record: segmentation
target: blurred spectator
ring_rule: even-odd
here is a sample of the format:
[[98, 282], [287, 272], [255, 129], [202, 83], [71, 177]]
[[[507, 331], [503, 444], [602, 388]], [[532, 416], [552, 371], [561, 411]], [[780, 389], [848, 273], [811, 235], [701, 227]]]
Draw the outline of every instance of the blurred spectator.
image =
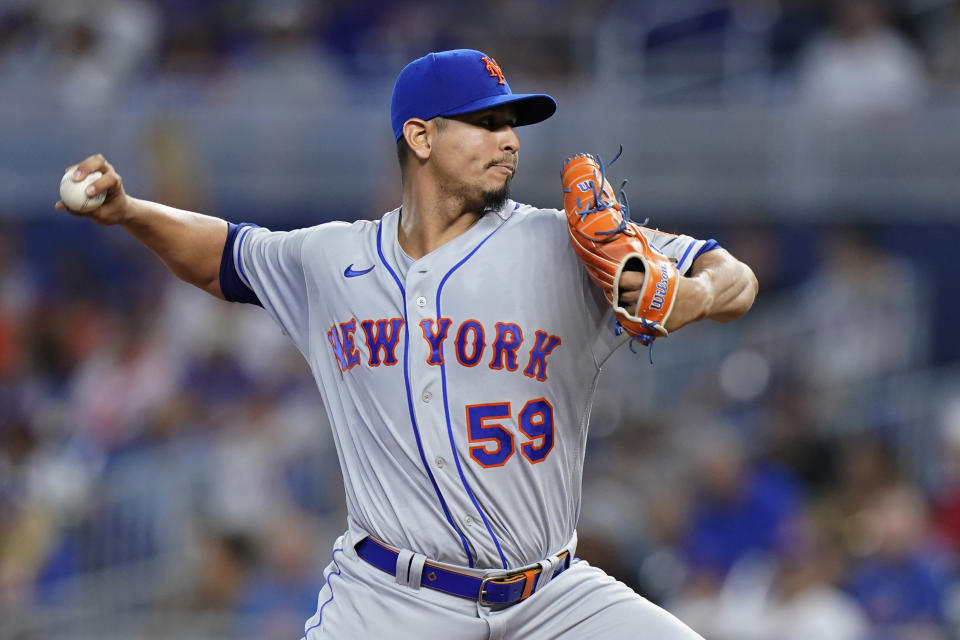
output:
[[316, 609], [318, 593], [323, 583], [323, 565], [319, 560], [325, 556], [318, 551], [316, 527], [301, 514], [292, 511], [281, 515], [270, 523], [265, 539], [264, 563], [248, 584], [240, 609], [251, 618], [252, 636], [260, 638], [293, 638], [302, 633], [303, 622]]
[[856, 562], [847, 582], [847, 589], [861, 604], [872, 623], [897, 638], [910, 639], [945, 638], [945, 601], [955, 569], [945, 554], [933, 545], [926, 504], [921, 494], [913, 486], [898, 485], [883, 492], [859, 522], [875, 540], [875, 548]]
[[722, 580], [712, 584], [705, 580], [692, 582], [682, 595], [669, 603], [669, 609], [701, 635], [712, 640], [767, 640], [763, 617], [775, 575], [775, 566], [768, 556], [754, 555], [740, 558]]
[[720, 582], [738, 561], [749, 555], [773, 553], [776, 549], [787, 522], [797, 514], [800, 496], [795, 480], [782, 470], [775, 467], [749, 464], [743, 442], [733, 431], [708, 433], [698, 445], [698, 496], [692, 508], [689, 531], [683, 547], [692, 571], [697, 578]]
[[291, 442], [291, 435], [297, 430], [273, 406], [272, 398], [263, 390], [254, 390], [224, 426], [215, 435], [211, 443], [206, 511], [218, 528], [255, 537], [263, 535], [273, 519], [279, 517], [287, 508], [289, 497], [285, 490], [283, 471], [285, 460], [295, 452], [298, 442]]
[[141, 418], [149, 408], [168, 397], [175, 383], [174, 370], [168, 354], [162, 346], [143, 339], [147, 329], [141, 324], [152, 320], [152, 307], [145, 306], [128, 313], [124, 319], [114, 318], [107, 331], [107, 338], [102, 347], [81, 363], [75, 375], [71, 390], [71, 402], [72, 426], [75, 433], [88, 440], [103, 452], [108, 452], [137, 435], [143, 426]]
[[[588, 451], [587, 459], [604, 463], [591, 468], [585, 475], [590, 481], [585, 483], [578, 532], [582, 541], [578, 547], [578, 555], [609, 568], [608, 572], [650, 599], [661, 603], [681, 588], [687, 573], [679, 548], [686, 531], [691, 489], [689, 462], [686, 458], [688, 437], [700, 431], [693, 428], [662, 424], [662, 416], [646, 416], [645, 420], [631, 420], [622, 428], [602, 437], [598, 433]], [[598, 423], [614, 419], [598, 412]]]
[[248, 373], [239, 363], [235, 355], [221, 345], [213, 344], [206, 353], [194, 354], [194, 358], [188, 364], [183, 376], [182, 387], [190, 393], [202, 398], [204, 403], [215, 410], [235, 407], [254, 392], [256, 386]]
[[960, 553], [960, 398], [950, 398], [942, 409], [940, 432], [942, 446], [942, 472], [936, 480], [934, 491], [933, 515], [935, 528], [946, 544], [956, 553]]
[[194, 211], [208, 211], [212, 205], [207, 189], [207, 172], [201, 161], [202, 156], [188, 127], [172, 117], [160, 117], [152, 124], [143, 150], [144, 162], [151, 182], [145, 190], [145, 197], [178, 208]]
[[59, 99], [68, 114], [91, 114], [112, 104], [118, 96], [124, 83], [153, 63], [160, 36], [160, 17], [154, 4], [140, 0], [97, 0], [80, 4], [66, 4], [44, 0], [35, 4], [39, 20], [46, 25], [48, 38], [41, 45], [49, 48], [49, 65], [56, 74]]
[[227, 50], [238, 30], [245, 11], [245, 7], [238, 8], [236, 2], [231, 6], [218, 0], [167, 0], [161, 4], [165, 29], [157, 65], [161, 71], [196, 79], [211, 79], [221, 72], [225, 62], [221, 54]]
[[36, 579], [36, 587], [40, 601], [49, 604], [65, 604], [74, 596], [70, 590], [75, 587], [67, 579], [131, 565], [155, 557], [159, 550], [158, 532], [163, 524], [156, 521], [159, 514], [155, 504], [139, 495], [110, 500], [107, 495], [97, 494], [90, 500], [81, 518], [76, 521], [63, 523], [58, 532], [59, 537], [51, 548], [42, 569]]
[[960, 91], [960, 3], [948, 0], [936, 14], [929, 37], [931, 52], [931, 62], [934, 78], [940, 87], [955, 97]]
[[221, 611], [235, 614], [239, 612], [244, 594], [252, 570], [257, 560], [257, 551], [255, 541], [240, 534], [209, 532], [201, 541], [199, 549], [200, 556], [196, 565], [197, 573], [195, 590], [189, 600], [189, 606], [200, 611]]
[[871, 546], [871, 538], [868, 528], [856, 526], [862, 514], [886, 491], [896, 482], [896, 470], [888, 446], [879, 439], [867, 434], [849, 437], [837, 445], [837, 476], [829, 492], [823, 493], [810, 505], [819, 526], [827, 535], [836, 536], [840, 539], [849, 553], [861, 554]]
[[781, 10], [770, 31], [768, 45], [771, 58], [772, 71], [777, 75], [794, 70], [797, 58], [810, 42], [829, 22], [828, 3], [823, 0], [780, 0]]
[[340, 105], [345, 91], [343, 79], [316, 34], [324, 10], [320, 4], [301, 0], [286, 0], [282, 2], [256, 2], [250, 16], [252, 36], [247, 44], [236, 49], [230, 59], [231, 64], [217, 88], [217, 99], [228, 105], [256, 106], [261, 112], [274, 113], [279, 125], [283, 114], [305, 106], [312, 110], [324, 105]]
[[891, 27], [884, 0], [838, 0], [832, 4], [833, 18], [831, 27], [823, 36], [812, 42], [804, 54], [799, 70], [799, 98], [802, 104], [813, 111], [828, 116], [878, 116], [901, 113], [923, 101], [926, 95], [926, 75], [922, 60], [909, 43]]
[[[17, 504], [1, 504], [3, 526], [0, 530], [0, 611], [32, 605], [31, 590], [37, 575], [56, 543], [59, 532], [54, 524], [55, 512], [43, 506], [23, 501]], [[6, 473], [0, 462], [0, 483], [7, 484]], [[9, 496], [0, 496], [1, 501]]]
[[838, 449], [835, 437], [821, 428], [812, 412], [812, 402], [806, 394], [798, 393], [798, 383], [794, 381], [785, 381], [771, 398], [768, 421], [764, 428], [766, 441], [764, 449], [771, 460], [795, 476], [805, 489], [808, 499], [815, 499], [834, 488], [837, 479]]
[[33, 267], [28, 259], [24, 246], [26, 235], [16, 224], [5, 224], [3, 232], [0, 236], [0, 323], [3, 327], [0, 331], [3, 335], [0, 340], [0, 380], [4, 379], [4, 374], [10, 374], [15, 361], [18, 349], [12, 333], [23, 316], [36, 301], [35, 298], [39, 292]]
[[[827, 407], [834, 398], [831, 393], [841, 385], [873, 378], [880, 375], [904, 370], [927, 354], [925, 338], [929, 333], [929, 318], [924, 314], [926, 290], [917, 269], [904, 259], [876, 246], [862, 230], [842, 227], [831, 231], [823, 242], [816, 271], [804, 285], [797, 299], [799, 309], [794, 317], [801, 331], [816, 332], [817, 340], [798, 340], [795, 345], [798, 351], [797, 360], [811, 387], [821, 394], [819, 402]], [[824, 314], [827, 309], [843, 310], [829, 318], [829, 331], [818, 330], [826, 320]], [[900, 319], [895, 325], [886, 320], [892, 313]]]
[[786, 526], [775, 554], [763, 556], [745, 556], [736, 563], [716, 590], [692, 589], [671, 604], [678, 616], [711, 640], [865, 640], [869, 629], [868, 622], [856, 602], [835, 586], [843, 567], [842, 547], [829, 543], [806, 516], [799, 514]]
[[865, 640], [870, 625], [856, 601], [836, 586], [842, 578], [845, 565], [844, 548], [835, 540], [829, 539], [808, 516], [802, 516], [793, 522], [778, 555], [778, 575], [765, 612], [758, 625], [766, 630], [763, 637], [768, 640]]

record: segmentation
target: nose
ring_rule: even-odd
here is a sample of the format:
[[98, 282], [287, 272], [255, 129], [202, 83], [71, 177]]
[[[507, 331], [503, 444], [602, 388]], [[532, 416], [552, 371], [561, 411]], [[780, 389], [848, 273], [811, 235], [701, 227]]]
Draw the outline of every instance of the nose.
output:
[[505, 125], [501, 130], [500, 149], [508, 152], [515, 153], [519, 150], [520, 142], [518, 137], [513, 127], [509, 125]]

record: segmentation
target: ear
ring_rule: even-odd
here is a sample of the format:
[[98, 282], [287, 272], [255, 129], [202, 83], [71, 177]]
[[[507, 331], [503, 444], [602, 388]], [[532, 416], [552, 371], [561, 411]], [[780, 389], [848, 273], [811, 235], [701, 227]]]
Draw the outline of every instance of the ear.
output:
[[403, 127], [403, 134], [409, 147], [414, 155], [420, 160], [424, 161], [428, 159], [431, 153], [432, 148], [431, 143], [431, 128], [428, 122], [418, 118], [412, 118], [407, 120]]

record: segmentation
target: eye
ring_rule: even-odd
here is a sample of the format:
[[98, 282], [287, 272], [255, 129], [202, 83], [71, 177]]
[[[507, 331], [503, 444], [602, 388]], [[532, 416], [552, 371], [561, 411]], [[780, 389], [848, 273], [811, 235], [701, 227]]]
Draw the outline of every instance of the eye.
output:
[[496, 131], [504, 127], [508, 126], [512, 127], [516, 126], [516, 117], [507, 117], [496, 114], [490, 114], [479, 117], [472, 121], [474, 125], [491, 131]]

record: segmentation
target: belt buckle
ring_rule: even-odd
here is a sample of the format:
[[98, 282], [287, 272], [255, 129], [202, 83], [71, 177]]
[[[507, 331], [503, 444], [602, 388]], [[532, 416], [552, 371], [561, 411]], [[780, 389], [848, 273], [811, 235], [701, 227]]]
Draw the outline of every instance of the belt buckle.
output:
[[485, 600], [486, 590], [486, 586], [488, 582], [495, 579], [499, 579], [499, 577], [490, 576], [486, 577], [481, 581], [480, 590], [478, 601], [481, 606], [496, 606], [502, 603], [492, 603]]
[[[480, 593], [478, 600], [481, 606], [511, 606], [527, 599], [533, 592], [534, 582], [539, 571], [539, 567], [515, 572], [514, 573], [501, 576], [492, 576], [484, 578], [481, 583]], [[508, 583], [514, 582], [522, 578], [524, 581], [524, 587], [519, 597], [513, 600], [507, 602], [491, 603], [485, 599], [487, 583], [492, 581]]]

